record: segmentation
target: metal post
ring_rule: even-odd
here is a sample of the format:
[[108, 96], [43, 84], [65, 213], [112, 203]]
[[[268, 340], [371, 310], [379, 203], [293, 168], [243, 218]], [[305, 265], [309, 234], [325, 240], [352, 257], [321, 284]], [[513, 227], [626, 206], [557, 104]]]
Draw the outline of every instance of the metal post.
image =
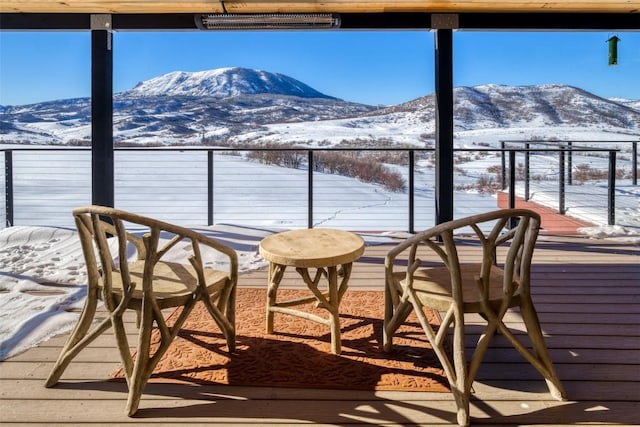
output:
[[408, 225], [409, 233], [414, 233], [415, 231], [414, 214], [415, 216], [414, 207], [414, 189], [415, 155], [415, 150], [409, 150], [409, 169], [408, 173], [409, 185], [408, 191], [409, 207], [409, 212]]
[[515, 151], [509, 151], [509, 208], [511, 209], [515, 208], [515, 184], [516, 180], [515, 165]]
[[313, 172], [314, 166], [313, 151], [308, 149], [308, 227], [309, 229], [313, 228]]
[[572, 142], [568, 142], [568, 147], [567, 168], [567, 183], [568, 185], [572, 185]]
[[525, 172], [524, 181], [524, 198], [527, 202], [530, 198], [530, 150], [529, 152], [530, 147], [530, 143], [526, 142], [525, 145], [525, 163], [524, 167], [525, 169], [524, 174]]
[[8, 150], [4, 152], [5, 160], [5, 204], [6, 222], [6, 226], [9, 227], [13, 226], [14, 222], [14, 205], [13, 182], [13, 168], [12, 151]]
[[559, 152], [559, 172], [558, 176], [559, 186], [559, 205], [558, 212], [561, 214], [565, 214], [566, 209], [565, 208], [565, 152], [563, 147]]
[[632, 145], [632, 183], [634, 186], [637, 185], [638, 175], [637, 151], [637, 142], [633, 142]]
[[112, 34], [110, 30], [91, 30], [92, 78], [91, 107], [92, 125], [92, 203], [100, 205], [113, 207], [115, 198], [114, 181], [113, 117], [113, 71]]
[[453, 31], [449, 29], [437, 29], [435, 36], [435, 82], [436, 104], [436, 135], [435, 158], [436, 168], [435, 187], [435, 197], [436, 223], [439, 224], [453, 219], [453, 165], [454, 161], [453, 152]]
[[608, 225], [615, 225], [615, 197], [616, 175], [616, 151], [613, 150], [609, 152], [609, 159], [608, 182]]
[[208, 225], [214, 225], [214, 204], [213, 206], [214, 198], [214, 154], [212, 150], [207, 151], [208, 159], [208, 179], [207, 202], [208, 211], [207, 216], [207, 221]]
[[506, 164], [505, 147], [506, 145], [504, 141], [500, 141], [501, 149], [501, 190], [505, 190], [507, 186], [506, 181]]
[[[509, 153], [509, 208], [511, 209], [515, 208], [515, 204], [516, 198], [515, 193], [516, 181], [515, 158], [515, 151], [511, 150]], [[516, 228], [516, 217], [509, 218], [509, 228]]]

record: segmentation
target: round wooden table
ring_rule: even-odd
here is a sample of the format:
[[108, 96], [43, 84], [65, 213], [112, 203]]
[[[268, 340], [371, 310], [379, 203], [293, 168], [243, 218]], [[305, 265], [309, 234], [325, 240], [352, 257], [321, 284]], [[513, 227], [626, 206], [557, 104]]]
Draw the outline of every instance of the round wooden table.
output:
[[[270, 262], [268, 283], [266, 317], [266, 333], [273, 333], [273, 323], [274, 313], [278, 312], [296, 316], [330, 326], [331, 331], [331, 351], [338, 355], [341, 351], [339, 304], [347, 288], [353, 262], [364, 253], [364, 241], [360, 236], [347, 231], [331, 229], [301, 229], [274, 234], [263, 239], [259, 246], [259, 254]], [[277, 302], [276, 298], [277, 290], [287, 266], [294, 266], [313, 295], [307, 298]], [[326, 318], [293, 308], [317, 300], [317, 306], [327, 310], [330, 315]], [[319, 286], [322, 276], [327, 279], [326, 291], [320, 290]], [[308, 269], [315, 269], [315, 274], [311, 277]]]

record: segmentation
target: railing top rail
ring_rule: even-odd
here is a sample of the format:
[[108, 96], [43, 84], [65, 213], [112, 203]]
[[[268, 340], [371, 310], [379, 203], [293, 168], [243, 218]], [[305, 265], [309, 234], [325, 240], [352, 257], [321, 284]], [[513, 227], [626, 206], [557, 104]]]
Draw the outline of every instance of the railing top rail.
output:
[[580, 145], [574, 145], [574, 143], [587, 144], [637, 144], [640, 140], [640, 139], [636, 140], [560, 140], [538, 141], [516, 140], [500, 140], [501, 143], [526, 144], [553, 146], [559, 146], [559, 144], [569, 144], [571, 146], [561, 145], [570, 149], [591, 149], [595, 147]]
[[527, 149], [523, 148], [507, 148], [507, 147], [503, 149], [499, 148], [472, 148], [474, 149], [466, 148], [454, 148], [453, 152], [454, 151], [471, 151], [494, 152], [542, 152], [546, 153], [551, 152], [566, 152], [570, 151], [585, 152], [583, 151], [592, 152], [619, 152], [621, 149], [607, 148], [583, 147], [563, 148], [562, 147], [556, 148], [531, 148]]
[[[187, 151], [202, 152], [217, 151], [215, 152], [236, 151], [281, 151], [304, 152], [343, 151], [347, 152], [360, 151], [383, 151], [398, 152], [421, 151], [435, 151], [435, 148], [407, 147], [382, 147], [376, 148], [370, 147], [356, 148], [334, 147], [317, 148], [289, 147], [276, 148], [274, 147], [210, 147], [203, 148], [199, 147], [115, 147], [113, 151], [148, 151], [183, 152]], [[609, 148], [585, 147], [574, 146], [570, 148], [561, 147], [553, 148], [511, 148], [483, 147], [465, 148], [459, 147], [453, 148], [453, 152], [467, 152], [471, 151], [480, 152], [555, 152], [578, 151], [605, 152], [620, 151], [619, 149]], [[92, 147], [71, 147], [67, 148], [59, 147], [49, 147], [51, 148], [39, 147], [28, 148], [0, 148], [0, 152], [35, 151], [90, 151]]]
[[499, 140], [502, 142], [506, 142], [529, 143], [544, 143], [544, 144], [548, 143], [569, 142], [592, 143], [627, 143], [631, 142], [631, 143], [640, 141], [640, 135], [637, 139], [623, 140], [545, 140], [541, 141], [523, 140]]

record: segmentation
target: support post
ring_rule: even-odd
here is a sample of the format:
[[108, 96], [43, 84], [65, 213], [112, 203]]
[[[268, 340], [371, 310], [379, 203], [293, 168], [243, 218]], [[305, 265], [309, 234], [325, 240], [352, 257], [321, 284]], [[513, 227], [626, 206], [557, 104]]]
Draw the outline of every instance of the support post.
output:
[[572, 146], [572, 142], [570, 141], [568, 142], [567, 143], [568, 150], [567, 165], [567, 184], [569, 185], [573, 185], [572, 180], [572, 152], [573, 154]]
[[212, 149], [207, 152], [208, 177], [207, 200], [207, 221], [208, 225], [214, 225], [214, 215], [214, 153]]
[[501, 190], [505, 190], [507, 186], [506, 181], [507, 183], [506, 170], [506, 158], [505, 149], [506, 145], [504, 141], [500, 141], [501, 154]]
[[509, 152], [509, 208], [511, 209], [515, 208], [516, 194], [516, 189], [515, 184], [516, 180], [515, 159], [515, 151], [511, 150]]
[[309, 149], [308, 154], [308, 227], [309, 229], [313, 228], [313, 174], [314, 164], [313, 151]]
[[5, 222], [7, 227], [10, 227], [14, 225], [14, 203], [13, 180], [13, 153], [10, 149], [4, 152], [5, 166]]
[[637, 157], [638, 153], [637, 146], [637, 142], [633, 142], [632, 145], [632, 183], [635, 187], [637, 185], [638, 175], [638, 166]]
[[524, 178], [524, 200], [527, 201], [530, 199], [530, 150], [530, 143], [526, 142], [525, 145], [525, 149]]
[[92, 27], [91, 36], [91, 79], [92, 93], [91, 97], [92, 143], [92, 204], [114, 207], [114, 158], [113, 135], [113, 64], [112, 37], [110, 15], [91, 15], [91, 22]]
[[[510, 150], [509, 153], [509, 208], [512, 209], [516, 207], [516, 153], [514, 150]], [[516, 218], [512, 216], [509, 220], [509, 228], [514, 229], [517, 225]]]
[[616, 151], [613, 150], [609, 152], [609, 159], [608, 182], [608, 225], [615, 225], [615, 198], [616, 176]]
[[408, 181], [409, 179], [408, 188], [409, 210], [408, 227], [411, 234], [415, 233], [415, 199], [414, 195], [415, 187], [414, 177], [415, 169], [415, 150], [409, 150], [409, 162]]
[[559, 172], [558, 176], [559, 186], [559, 203], [558, 212], [563, 215], [564, 215], [566, 211], [565, 206], [565, 151], [562, 147], [559, 152]]
[[436, 225], [453, 219], [453, 90], [453, 33], [451, 29], [437, 29], [435, 37], [435, 74], [436, 114], [436, 144], [435, 148], [436, 180], [435, 197]]

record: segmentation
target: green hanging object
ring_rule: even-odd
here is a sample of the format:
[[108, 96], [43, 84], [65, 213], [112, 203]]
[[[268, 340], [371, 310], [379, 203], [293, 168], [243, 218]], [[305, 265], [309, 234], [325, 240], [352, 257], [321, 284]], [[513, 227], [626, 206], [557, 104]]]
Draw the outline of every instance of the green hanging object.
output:
[[618, 43], [621, 39], [617, 36], [613, 36], [607, 40], [609, 47], [608, 52], [609, 50], [608, 59], [608, 65], [612, 66], [613, 65], [617, 65], [618, 63], [618, 49], [617, 47]]

